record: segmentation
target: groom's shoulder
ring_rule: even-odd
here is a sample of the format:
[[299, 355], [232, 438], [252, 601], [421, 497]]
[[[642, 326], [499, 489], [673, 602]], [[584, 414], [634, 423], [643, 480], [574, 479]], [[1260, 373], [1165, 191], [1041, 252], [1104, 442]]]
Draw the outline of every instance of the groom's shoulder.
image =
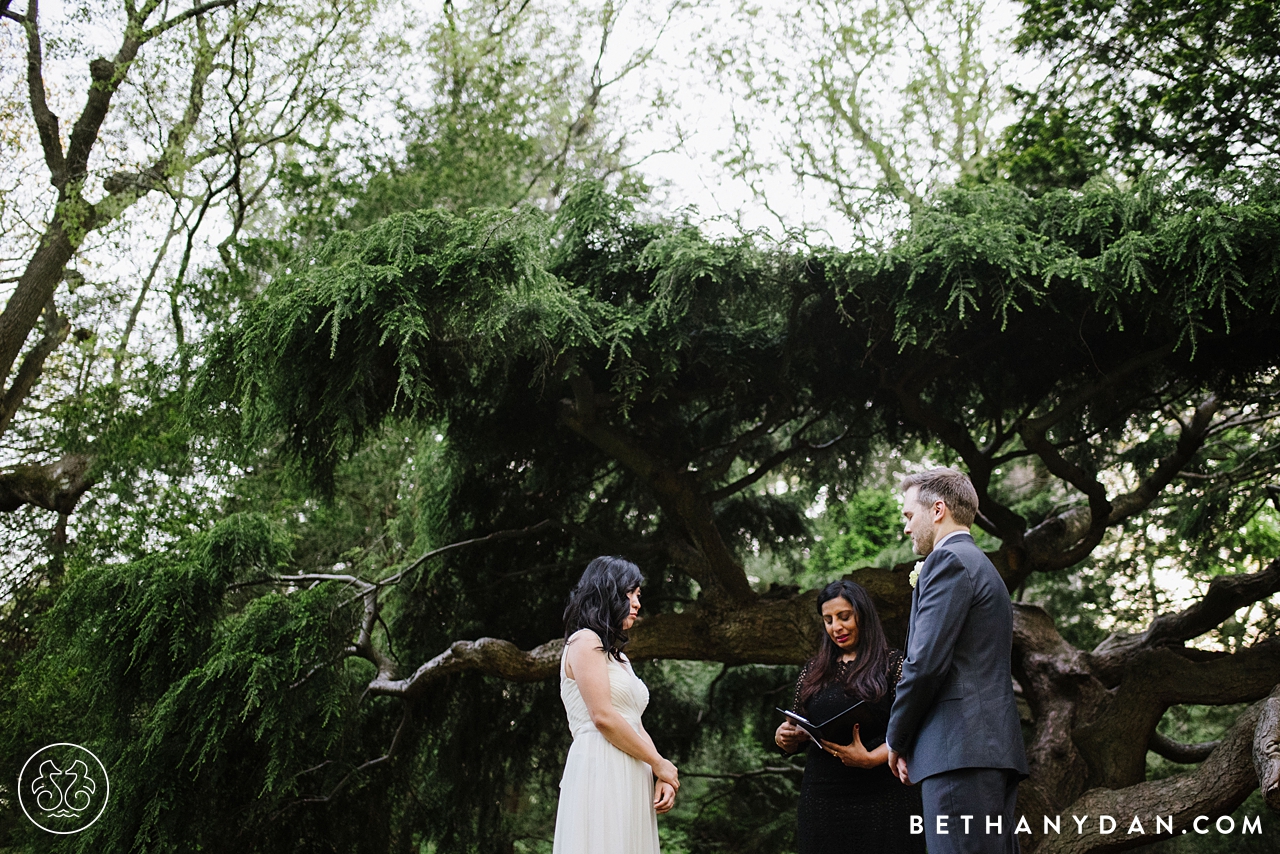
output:
[[986, 553], [975, 542], [971, 535], [965, 534], [953, 538], [942, 545], [940, 550], [950, 550], [954, 558], [963, 565], [976, 590], [983, 590], [992, 592], [1005, 590], [1005, 584], [996, 567]]
[[969, 569], [985, 569], [989, 567], [994, 571], [994, 566], [988, 556], [976, 543], [971, 534], [965, 533], [954, 536], [939, 547], [939, 551], [949, 551]]

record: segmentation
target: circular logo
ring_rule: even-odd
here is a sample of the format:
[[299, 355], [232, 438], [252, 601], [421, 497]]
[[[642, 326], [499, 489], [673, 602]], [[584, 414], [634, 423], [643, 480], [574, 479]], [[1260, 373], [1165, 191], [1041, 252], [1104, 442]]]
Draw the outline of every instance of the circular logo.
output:
[[28, 819], [39, 828], [55, 834], [74, 834], [87, 828], [101, 816], [109, 797], [109, 784], [106, 769], [96, 755], [84, 747], [69, 743], [55, 743], [42, 748], [32, 755], [23, 766], [18, 779], [19, 802]]

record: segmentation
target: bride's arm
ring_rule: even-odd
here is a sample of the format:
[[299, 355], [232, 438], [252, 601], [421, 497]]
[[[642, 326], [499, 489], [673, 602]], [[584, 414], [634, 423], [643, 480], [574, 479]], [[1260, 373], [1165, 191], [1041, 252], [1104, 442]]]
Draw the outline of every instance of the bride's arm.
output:
[[575, 680], [595, 726], [611, 744], [631, 756], [649, 764], [658, 778], [678, 789], [679, 784], [676, 767], [658, 753], [651, 739], [642, 727], [638, 733], [621, 715], [612, 704], [606, 656], [598, 637], [593, 634], [572, 637], [566, 653], [568, 674]]

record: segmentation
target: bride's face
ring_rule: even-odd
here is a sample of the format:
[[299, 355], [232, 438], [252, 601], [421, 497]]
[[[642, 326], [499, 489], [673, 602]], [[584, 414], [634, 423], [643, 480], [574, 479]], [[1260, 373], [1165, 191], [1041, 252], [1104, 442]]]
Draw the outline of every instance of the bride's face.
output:
[[629, 601], [630, 613], [623, 623], [623, 631], [630, 629], [637, 619], [640, 608], [640, 588], [638, 587], [629, 592], [627, 595]]

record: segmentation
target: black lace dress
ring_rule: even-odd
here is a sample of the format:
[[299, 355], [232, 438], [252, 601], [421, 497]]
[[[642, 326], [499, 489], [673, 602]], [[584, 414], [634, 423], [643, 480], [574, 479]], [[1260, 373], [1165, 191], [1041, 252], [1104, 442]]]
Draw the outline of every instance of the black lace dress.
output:
[[[910, 816], [923, 814], [919, 785], [905, 787], [890, 772], [887, 763], [866, 769], [847, 766], [809, 741], [798, 811], [798, 854], [925, 854], [925, 835], [910, 835]], [[901, 674], [902, 653], [894, 649], [890, 654], [889, 671], [890, 691], [872, 705], [875, 722], [860, 729], [860, 739], [869, 752], [884, 743], [896, 683]], [[815, 721], [825, 721], [846, 708], [851, 701], [838, 678], [823, 686], [800, 713]], [[852, 724], [834, 740], [842, 743], [852, 742]], [[799, 697], [799, 686], [806, 674], [802, 670], [796, 691], [796, 705]]]

